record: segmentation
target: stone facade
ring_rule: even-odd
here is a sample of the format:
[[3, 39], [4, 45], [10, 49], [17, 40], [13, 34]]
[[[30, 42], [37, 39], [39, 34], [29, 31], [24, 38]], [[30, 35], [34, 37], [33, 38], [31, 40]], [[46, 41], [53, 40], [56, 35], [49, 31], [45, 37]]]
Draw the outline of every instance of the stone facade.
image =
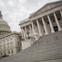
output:
[[21, 49], [21, 38], [19, 34], [15, 33], [12, 33], [8, 34], [4, 36], [1, 38], [0, 39], [0, 57], [3, 56], [1, 57], [13, 55], [21, 51], [22, 47]]
[[21, 37], [19, 33], [11, 32], [10, 27], [6, 21], [4, 21], [0, 10], [0, 57], [4, 57], [16, 54], [16, 53], [21, 51], [22, 48], [20, 47], [22, 46], [21, 43]]
[[39, 38], [40, 39], [36, 41], [38, 42], [34, 42], [34, 44], [30, 47], [22, 51], [18, 54], [7, 58], [1, 59], [0, 58], [0, 62], [62, 62], [62, 31], [60, 31], [58, 32], [49, 34]]
[[[26, 21], [20, 24], [22, 31], [22, 42], [24, 45], [23, 50], [26, 46], [27, 49], [26, 49], [18, 54], [7, 58], [1, 59], [0, 62], [62, 62], [62, 1], [58, 1], [58, 2], [51, 3], [46, 5], [38, 11], [33, 14], [27, 19], [25, 19], [29, 21]], [[28, 41], [28, 38], [30, 41], [30, 39], [34, 41], [35, 39], [36, 41], [37, 42]], [[31, 43], [27, 43], [27, 41], [29, 42], [33, 42]], [[30, 47], [29, 46], [32, 44], [32, 46]], [[27, 48], [28, 46], [29, 48]]]
[[39, 37], [53, 33], [57, 32], [62, 30], [62, 1], [58, 1], [58, 2], [49, 3], [44, 6], [30, 16], [28, 17], [30, 18], [25, 19], [24, 22], [20, 22], [20, 27], [22, 31], [22, 37], [24, 40], [29, 39], [39, 40], [38, 39]]

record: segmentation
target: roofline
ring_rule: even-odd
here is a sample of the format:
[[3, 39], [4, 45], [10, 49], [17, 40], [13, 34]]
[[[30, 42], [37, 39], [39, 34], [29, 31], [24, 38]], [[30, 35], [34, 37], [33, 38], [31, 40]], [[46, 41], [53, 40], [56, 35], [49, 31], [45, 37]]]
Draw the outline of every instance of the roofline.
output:
[[[62, 2], [62, 1], [54, 1], [56, 2], [51, 2], [47, 3], [44, 5], [39, 9], [30, 15], [28, 19], [30, 19], [32, 15], [33, 15], [38, 12], [45, 6], [51, 4], [58, 2]], [[23, 23], [18, 24], [21, 25], [28, 22], [29, 20], [23, 22], [22, 20]]]
[[1, 39], [2, 39], [15, 34], [15, 35], [19, 35], [20, 37], [20, 34], [15, 32], [14, 33], [10, 33], [0, 38]]
[[29, 18], [33, 15], [39, 11], [45, 6], [51, 4], [58, 2], [62, 2], [62, 1], [54, 1], [56, 2], [51, 2], [47, 3], [37, 10], [33, 13], [31, 15]]
[[28, 19], [24, 19], [27, 21], [22, 20], [24, 21], [20, 22], [19, 26], [20, 25], [21, 25], [25, 23], [30, 22], [30, 21], [29, 17]]

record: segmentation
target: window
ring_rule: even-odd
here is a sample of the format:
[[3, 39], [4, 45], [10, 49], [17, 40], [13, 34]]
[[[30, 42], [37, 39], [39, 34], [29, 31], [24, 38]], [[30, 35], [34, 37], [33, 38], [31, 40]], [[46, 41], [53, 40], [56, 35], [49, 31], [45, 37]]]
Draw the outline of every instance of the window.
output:
[[8, 51], [8, 54], [10, 54], [10, 51]]
[[11, 52], [13, 53], [13, 49]]

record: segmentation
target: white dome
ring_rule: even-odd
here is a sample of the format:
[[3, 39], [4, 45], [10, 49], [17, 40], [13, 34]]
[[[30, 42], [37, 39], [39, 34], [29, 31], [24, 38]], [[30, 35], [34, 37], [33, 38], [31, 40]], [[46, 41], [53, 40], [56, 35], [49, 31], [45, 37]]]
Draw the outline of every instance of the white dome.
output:
[[10, 32], [10, 28], [7, 22], [3, 20], [1, 13], [0, 11], [0, 32], [3, 31], [7, 32], [5, 31]]

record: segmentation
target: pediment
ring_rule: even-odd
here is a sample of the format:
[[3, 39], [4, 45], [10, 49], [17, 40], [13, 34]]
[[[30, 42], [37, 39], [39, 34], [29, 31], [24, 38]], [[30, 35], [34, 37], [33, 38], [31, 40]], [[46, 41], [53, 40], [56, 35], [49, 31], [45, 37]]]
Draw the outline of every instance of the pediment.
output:
[[43, 12], [53, 8], [58, 6], [61, 5], [62, 5], [62, 1], [60, 2], [49, 3], [45, 5], [41, 8], [40, 7], [39, 11]]
[[61, 5], [62, 5], [62, 1], [59, 1], [55, 2], [49, 3], [40, 8], [40, 9], [31, 15], [30, 18], [34, 16], [34, 17], [41, 13], [42, 13], [48, 10], [53, 9], [53, 8], [58, 6]]

